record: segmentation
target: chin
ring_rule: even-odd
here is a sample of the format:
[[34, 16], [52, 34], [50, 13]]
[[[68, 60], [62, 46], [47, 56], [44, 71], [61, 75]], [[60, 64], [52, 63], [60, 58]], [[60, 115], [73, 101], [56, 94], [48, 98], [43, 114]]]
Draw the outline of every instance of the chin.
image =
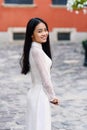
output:
[[41, 42], [44, 43], [48, 40], [44, 40], [44, 41]]

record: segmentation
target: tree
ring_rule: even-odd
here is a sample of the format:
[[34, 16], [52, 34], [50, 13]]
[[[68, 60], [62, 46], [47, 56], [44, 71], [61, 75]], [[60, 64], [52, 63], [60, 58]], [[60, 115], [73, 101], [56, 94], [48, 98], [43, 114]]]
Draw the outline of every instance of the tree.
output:
[[79, 12], [81, 9], [85, 15], [87, 12], [87, 0], [67, 0], [67, 4], [66, 7], [67, 5], [67, 10], [71, 11], [71, 13], [74, 9], [76, 12]]

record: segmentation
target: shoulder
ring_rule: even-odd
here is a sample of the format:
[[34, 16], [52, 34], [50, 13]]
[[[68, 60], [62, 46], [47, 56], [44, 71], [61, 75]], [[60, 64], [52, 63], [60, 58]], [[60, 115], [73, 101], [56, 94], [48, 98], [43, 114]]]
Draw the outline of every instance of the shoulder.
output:
[[31, 51], [32, 56], [34, 57], [38, 57], [43, 55], [43, 50], [35, 47], [32, 47], [30, 53]]

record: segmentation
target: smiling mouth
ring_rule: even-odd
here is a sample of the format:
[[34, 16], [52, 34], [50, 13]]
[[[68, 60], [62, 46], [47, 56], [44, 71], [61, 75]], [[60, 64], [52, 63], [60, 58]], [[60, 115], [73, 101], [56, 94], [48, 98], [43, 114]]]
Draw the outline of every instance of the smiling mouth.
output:
[[40, 39], [46, 40], [47, 38], [48, 37], [43, 37]]

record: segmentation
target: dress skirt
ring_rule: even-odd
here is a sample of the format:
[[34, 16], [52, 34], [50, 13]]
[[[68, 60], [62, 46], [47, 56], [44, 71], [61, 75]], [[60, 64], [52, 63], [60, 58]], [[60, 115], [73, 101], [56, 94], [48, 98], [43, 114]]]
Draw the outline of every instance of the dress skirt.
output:
[[26, 116], [26, 129], [24, 130], [51, 130], [51, 119], [50, 104], [47, 96], [43, 90], [42, 86], [38, 85], [37, 85], [35, 86], [29, 90], [28, 94], [27, 95], [27, 105], [26, 109], [27, 107]]

